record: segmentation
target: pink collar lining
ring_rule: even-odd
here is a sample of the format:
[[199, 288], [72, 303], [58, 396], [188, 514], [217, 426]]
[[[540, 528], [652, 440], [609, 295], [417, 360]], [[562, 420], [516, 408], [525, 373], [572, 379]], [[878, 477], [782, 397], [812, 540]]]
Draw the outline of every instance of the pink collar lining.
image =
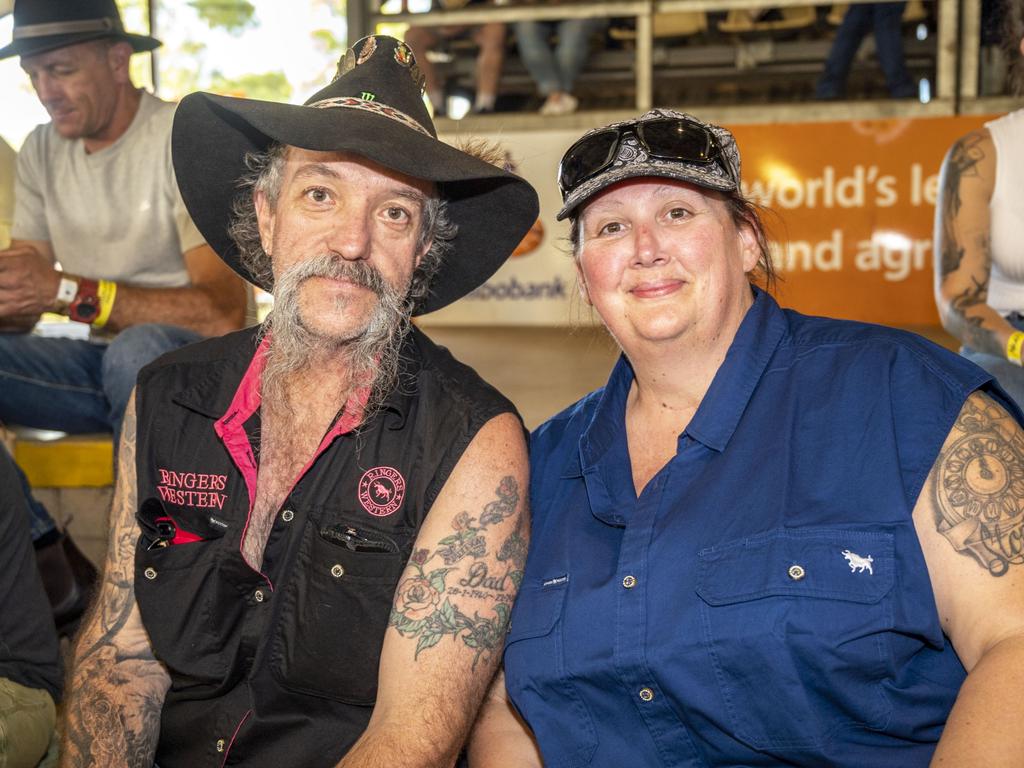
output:
[[[214, 423], [214, 430], [224, 444], [233, 462], [241, 473], [246, 484], [249, 500], [246, 524], [241, 541], [245, 538], [255, 501], [257, 484], [258, 466], [249, 438], [244, 428], [245, 422], [259, 410], [261, 403], [260, 384], [271, 340], [268, 333], [261, 341], [225, 414]], [[341, 415], [325, 435], [314, 454], [302, 469], [292, 483], [289, 493], [319, 457], [337, 437], [350, 432], [359, 425], [370, 393], [370, 386], [358, 388], [349, 398], [342, 410]]]

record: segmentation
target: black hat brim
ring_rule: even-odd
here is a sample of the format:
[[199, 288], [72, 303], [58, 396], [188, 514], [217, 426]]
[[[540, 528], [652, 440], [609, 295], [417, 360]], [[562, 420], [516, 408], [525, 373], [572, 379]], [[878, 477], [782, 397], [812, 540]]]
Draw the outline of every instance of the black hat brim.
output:
[[136, 53], [154, 50], [162, 45], [161, 41], [149, 36], [125, 33], [112, 33], [108, 31], [65, 34], [19, 39], [0, 49], [0, 60], [14, 56], [31, 56], [49, 52], [57, 49], [95, 40], [112, 37], [128, 42]]
[[240, 264], [238, 249], [228, 233], [233, 202], [239, 193], [238, 180], [246, 174], [245, 154], [265, 151], [273, 142], [310, 150], [350, 152], [392, 170], [437, 184], [440, 195], [448, 201], [449, 217], [459, 230], [431, 285], [431, 292], [415, 309], [417, 316], [440, 309], [476, 289], [494, 274], [526, 234], [539, 213], [536, 191], [523, 179], [390, 118], [372, 112], [348, 108], [320, 108], [196, 93], [183, 98], [176, 111], [172, 136], [172, 153], [176, 176], [185, 203], [199, 231], [232, 269], [249, 281], [267, 290]]

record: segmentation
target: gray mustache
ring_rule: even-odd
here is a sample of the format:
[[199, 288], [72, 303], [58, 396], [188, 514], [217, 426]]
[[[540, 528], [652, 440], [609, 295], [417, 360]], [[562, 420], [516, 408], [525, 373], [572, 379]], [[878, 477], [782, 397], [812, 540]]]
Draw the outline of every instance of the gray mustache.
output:
[[344, 280], [373, 291], [378, 297], [382, 297], [389, 287], [378, 270], [364, 261], [348, 261], [336, 254], [325, 254], [296, 265], [288, 270], [281, 281], [298, 287], [302, 282], [315, 277]]

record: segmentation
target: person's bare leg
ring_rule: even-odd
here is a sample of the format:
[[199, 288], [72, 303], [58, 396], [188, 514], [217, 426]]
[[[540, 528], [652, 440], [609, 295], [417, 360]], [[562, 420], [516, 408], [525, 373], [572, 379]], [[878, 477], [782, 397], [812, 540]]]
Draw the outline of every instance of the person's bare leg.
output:
[[440, 81], [436, 67], [428, 59], [426, 53], [438, 44], [440, 37], [433, 28], [410, 26], [405, 33], [404, 40], [412, 49], [418, 65], [424, 76], [426, 92], [435, 111], [443, 110], [444, 104], [444, 84]]
[[473, 34], [473, 40], [479, 47], [476, 71], [476, 101], [474, 107], [475, 111], [493, 111], [498, 89], [505, 52], [506, 25], [502, 23], [490, 23], [480, 26]]

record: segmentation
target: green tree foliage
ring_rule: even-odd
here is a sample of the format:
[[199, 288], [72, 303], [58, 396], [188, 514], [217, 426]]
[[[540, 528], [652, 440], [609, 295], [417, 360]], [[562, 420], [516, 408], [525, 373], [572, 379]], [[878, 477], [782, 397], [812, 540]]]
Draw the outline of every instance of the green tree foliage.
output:
[[292, 88], [283, 72], [277, 71], [272, 72], [245, 74], [236, 78], [229, 78], [215, 71], [212, 76], [210, 87], [212, 91], [222, 94], [263, 100], [285, 102], [289, 100], [292, 94]]
[[188, 5], [195, 9], [200, 18], [212, 28], [222, 28], [233, 34], [239, 34], [246, 29], [256, 25], [255, 14], [255, 6], [247, 0], [189, 0]]
[[346, 48], [344, 41], [338, 39], [329, 29], [318, 29], [311, 32], [311, 36], [318, 49], [327, 54], [337, 56], [344, 52]]

